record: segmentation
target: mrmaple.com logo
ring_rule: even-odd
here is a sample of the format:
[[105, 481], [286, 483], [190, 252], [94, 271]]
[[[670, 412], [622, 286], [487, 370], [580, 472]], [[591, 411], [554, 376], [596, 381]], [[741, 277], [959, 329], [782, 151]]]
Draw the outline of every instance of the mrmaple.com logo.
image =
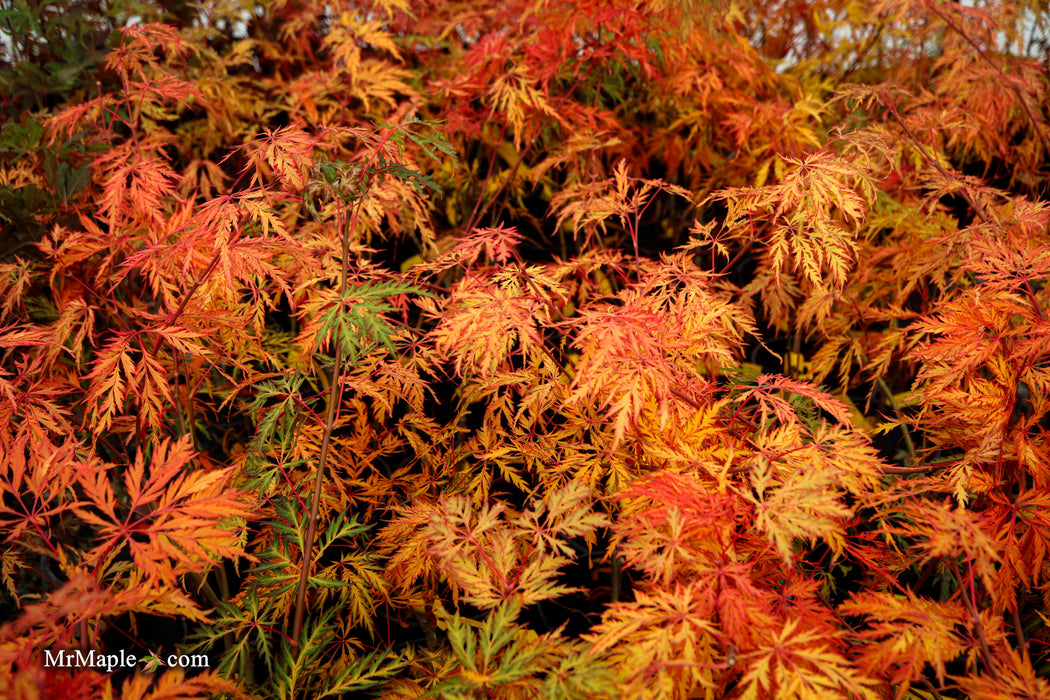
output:
[[143, 657], [138, 657], [123, 650], [118, 653], [102, 653], [95, 650], [59, 650], [55, 652], [44, 650], [44, 668], [91, 668], [111, 674], [116, 669], [128, 669], [142, 663], [145, 671], [150, 672], [161, 666], [200, 669], [210, 667], [209, 658], [205, 655], [170, 654], [164, 657], [155, 652]]

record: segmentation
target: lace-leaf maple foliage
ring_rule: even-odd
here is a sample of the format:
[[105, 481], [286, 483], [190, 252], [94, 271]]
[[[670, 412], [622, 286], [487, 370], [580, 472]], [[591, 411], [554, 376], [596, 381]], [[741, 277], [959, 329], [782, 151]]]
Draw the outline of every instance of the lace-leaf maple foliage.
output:
[[[941, 2], [474, 2], [220, 0], [203, 4], [82, 2], [5, 10], [13, 51], [0, 57], [0, 223], [11, 235], [0, 241], [0, 686], [19, 698], [197, 697], [776, 698], [1047, 698], [1050, 508], [1050, 369], [1047, 94], [1045, 7], [1005, 0], [977, 7]], [[53, 667], [54, 653], [117, 655], [122, 650], [138, 657], [129, 668]]]

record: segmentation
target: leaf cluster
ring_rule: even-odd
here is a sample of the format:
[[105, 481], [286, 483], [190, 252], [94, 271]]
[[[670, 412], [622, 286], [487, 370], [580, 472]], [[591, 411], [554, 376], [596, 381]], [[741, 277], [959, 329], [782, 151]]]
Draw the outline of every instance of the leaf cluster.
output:
[[[1050, 603], [1050, 207], [1045, 7], [1003, 0], [974, 7], [931, 0], [783, 2], [597, 2], [249, 1], [33, 4], [0, 5], [0, 655], [0, 686], [17, 697], [768, 698], [1047, 698]], [[135, 653], [143, 662], [113, 673], [45, 664], [57, 650]], [[199, 661], [194, 669], [165, 667], [171, 651]]]

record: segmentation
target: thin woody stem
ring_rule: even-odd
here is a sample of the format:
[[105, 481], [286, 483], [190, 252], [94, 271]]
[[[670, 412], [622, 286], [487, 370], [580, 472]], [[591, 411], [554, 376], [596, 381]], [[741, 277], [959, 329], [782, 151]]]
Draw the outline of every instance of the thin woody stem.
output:
[[[322, 493], [323, 479], [336, 418], [337, 408], [340, 402], [340, 371], [342, 363], [342, 351], [341, 334], [336, 332], [333, 350], [333, 360], [332, 381], [329, 387], [329, 396], [317, 469], [315, 475], [307, 529], [303, 544], [301, 571], [296, 596], [291, 642], [294, 651], [298, 650], [301, 637], [309, 577]], [[340, 301], [344, 295], [347, 286], [349, 247], [350, 234], [356, 222], [357, 206], [349, 226], [343, 229], [343, 204], [337, 208], [337, 227], [342, 233], [342, 262], [340, 290]]]
[[1003, 68], [990, 58], [985, 50], [979, 45], [945, 14], [936, 6], [935, 2], [929, 1], [926, 6], [954, 32], [966, 41], [975, 51], [978, 56], [991, 67], [1003, 76], [1007, 85], [1015, 95], [1033, 131], [1041, 143], [1044, 155], [1050, 154], [1050, 145], [1044, 132], [1046, 128], [1040, 126], [1031, 108], [1018, 88], [1009, 78]]
[[[293, 651], [299, 651], [309, 578], [313, 555], [313, 547], [316, 535], [324, 477], [331, 441], [331, 437], [338, 414], [338, 408], [341, 402], [342, 386], [340, 379], [343, 351], [340, 333], [336, 333], [333, 348], [333, 368], [322, 440], [314, 482], [308, 523], [303, 545], [301, 570], [297, 589], [291, 641]], [[372, 179], [368, 176], [369, 168], [400, 127], [393, 127], [381, 140], [360, 170], [363, 191], [359, 194], [347, 227], [343, 226], [344, 203], [337, 207], [337, 228], [342, 234], [342, 252], [339, 297], [341, 304], [348, 286], [350, 245], [351, 235], [356, 228], [361, 205]]]

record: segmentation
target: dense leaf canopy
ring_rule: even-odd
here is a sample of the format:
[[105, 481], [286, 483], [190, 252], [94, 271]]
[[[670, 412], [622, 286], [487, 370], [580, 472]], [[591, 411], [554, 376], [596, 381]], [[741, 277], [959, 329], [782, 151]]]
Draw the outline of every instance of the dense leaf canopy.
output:
[[0, 2], [0, 690], [18, 698], [386, 697], [391, 698], [1050, 698], [1050, 319], [1050, 37], [1045, 2], [992, 0], [972, 6], [939, 0], [506, 0], [208, 0]]

